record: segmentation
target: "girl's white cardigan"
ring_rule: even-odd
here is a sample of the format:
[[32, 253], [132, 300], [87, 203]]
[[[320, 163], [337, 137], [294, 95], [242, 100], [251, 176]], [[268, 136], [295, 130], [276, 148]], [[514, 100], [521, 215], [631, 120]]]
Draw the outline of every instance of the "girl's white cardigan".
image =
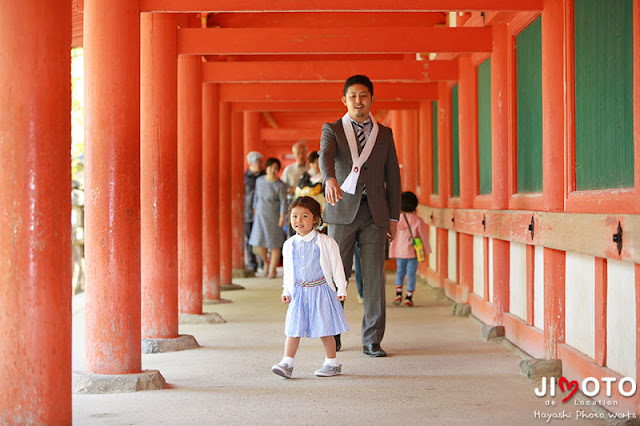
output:
[[[336, 241], [327, 235], [312, 230], [310, 234], [305, 235], [304, 240], [312, 240], [313, 234], [317, 234], [316, 243], [320, 249], [320, 265], [326, 280], [337, 292], [337, 296], [346, 296], [347, 281], [345, 277], [344, 269], [338, 245]], [[284, 267], [283, 286], [283, 296], [291, 296], [295, 285], [294, 278], [292, 244], [294, 238], [304, 238], [297, 235], [288, 239], [283, 246], [283, 263]]]

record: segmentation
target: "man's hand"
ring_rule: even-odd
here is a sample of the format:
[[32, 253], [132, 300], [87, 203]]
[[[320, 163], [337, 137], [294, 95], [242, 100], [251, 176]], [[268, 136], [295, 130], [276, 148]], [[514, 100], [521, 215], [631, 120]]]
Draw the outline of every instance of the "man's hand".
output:
[[278, 220], [278, 225], [279, 227], [283, 227], [285, 223], [285, 217], [284, 215], [280, 215], [279, 222]]
[[397, 226], [398, 222], [391, 220], [389, 226], [389, 228], [387, 230], [387, 236], [391, 242], [396, 237], [397, 231]]
[[330, 178], [325, 183], [325, 197], [327, 202], [334, 206], [342, 197], [342, 192], [335, 178]]

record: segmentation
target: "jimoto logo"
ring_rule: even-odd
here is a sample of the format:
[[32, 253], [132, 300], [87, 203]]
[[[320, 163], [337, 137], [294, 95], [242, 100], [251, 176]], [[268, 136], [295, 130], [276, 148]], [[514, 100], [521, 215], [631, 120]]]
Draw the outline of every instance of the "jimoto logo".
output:
[[543, 376], [540, 387], [535, 388], [535, 394], [540, 397], [549, 396], [556, 397], [556, 383], [563, 394], [568, 393], [561, 401], [566, 402], [573, 397], [578, 390], [588, 397], [594, 397], [599, 396], [601, 391], [604, 390], [606, 397], [612, 397], [612, 388], [617, 385], [618, 393], [625, 397], [631, 397], [636, 393], [637, 387], [635, 379], [628, 377], [624, 377], [619, 380], [614, 377], [604, 377], [602, 378], [588, 377], [581, 381], [580, 387], [577, 380], [570, 381], [562, 376], [556, 381], [556, 377], [547, 378]]

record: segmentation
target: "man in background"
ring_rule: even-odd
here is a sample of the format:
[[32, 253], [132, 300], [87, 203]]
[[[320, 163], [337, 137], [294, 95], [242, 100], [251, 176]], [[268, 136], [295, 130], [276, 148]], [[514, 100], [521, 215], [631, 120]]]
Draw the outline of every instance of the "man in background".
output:
[[254, 219], [253, 206], [253, 201], [256, 182], [257, 178], [264, 174], [263, 167], [263, 158], [262, 154], [256, 151], [252, 151], [247, 154], [247, 160], [249, 167], [244, 176], [244, 192], [245, 196], [244, 201], [245, 242], [246, 262], [247, 268], [257, 272], [258, 266], [256, 257], [252, 250], [252, 246], [249, 245], [249, 240], [251, 233]]
[[307, 155], [307, 147], [305, 141], [300, 141], [292, 146], [292, 151], [297, 161], [285, 167], [281, 176], [281, 180], [287, 184], [288, 188], [289, 200], [290, 200], [303, 174], [308, 170]]

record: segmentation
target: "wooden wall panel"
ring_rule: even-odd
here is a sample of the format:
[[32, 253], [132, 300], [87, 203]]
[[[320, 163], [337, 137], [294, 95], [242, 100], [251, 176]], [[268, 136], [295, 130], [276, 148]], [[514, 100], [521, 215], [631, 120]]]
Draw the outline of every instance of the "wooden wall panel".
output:
[[516, 38], [517, 86], [517, 193], [542, 192], [542, 94], [541, 71], [541, 18], [538, 18], [520, 33]]

